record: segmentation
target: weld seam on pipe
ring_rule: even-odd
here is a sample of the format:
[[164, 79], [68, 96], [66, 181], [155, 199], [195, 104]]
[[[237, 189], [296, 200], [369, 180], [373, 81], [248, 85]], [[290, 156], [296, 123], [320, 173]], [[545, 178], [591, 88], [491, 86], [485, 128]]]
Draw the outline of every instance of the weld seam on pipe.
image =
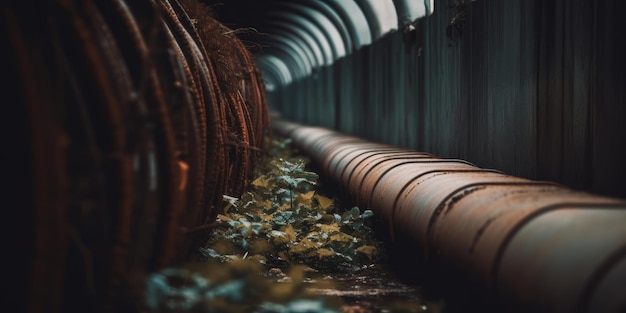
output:
[[[455, 203], [472, 193], [488, 186], [547, 186], [562, 187], [560, 184], [552, 182], [536, 181], [530, 181], [526, 182], [520, 181], [518, 182], [482, 182], [472, 183], [458, 188], [446, 196], [439, 204], [435, 210], [428, 225], [427, 236], [427, 241], [431, 244], [430, 248], [434, 249], [434, 226], [439, 219], [445, 217], [453, 208]], [[450, 202], [454, 202], [451, 205]]]
[[614, 203], [582, 202], [563, 202], [544, 206], [524, 217], [513, 226], [507, 233], [498, 248], [496, 254], [492, 268], [492, 273], [493, 285], [495, 290], [499, 289], [498, 286], [498, 278], [501, 260], [510, 243], [518, 232], [525, 226], [535, 219], [549, 212], [561, 209], [574, 208], [597, 208], [600, 204], [603, 208], [618, 209], [624, 209], [624, 203]]
[[[452, 162], [437, 160], [421, 160], [403, 160], [399, 163], [394, 164], [390, 167], [385, 169], [384, 172], [379, 175], [370, 192], [368, 204], [366, 205], [371, 206], [372, 199], [374, 198], [376, 189], [380, 184], [384, 177], [395, 169], [401, 166], [405, 165], [425, 163], [454, 163]], [[466, 164], [460, 162], [458, 164]]]
[[[363, 178], [359, 181], [359, 185], [355, 189], [359, 191], [363, 191], [363, 185], [367, 177], [371, 174], [379, 167], [384, 165], [384, 163], [390, 162], [396, 160], [412, 160], [427, 159], [430, 157], [425, 157], [409, 155], [397, 155], [394, 156], [375, 161], [375, 163], [371, 165], [366, 168], [361, 169], [357, 174], [357, 178]], [[360, 204], [365, 204], [368, 202], [366, 198], [365, 200], [359, 201]], [[367, 171], [361, 175], [361, 174], [363, 170]], [[382, 177], [378, 177], [377, 182], [378, 180]]]
[[591, 277], [585, 285], [577, 305], [580, 312], [586, 312], [590, 311], [591, 300], [597, 287], [619, 261], [626, 259], [626, 242], [622, 246], [618, 247], [615, 251], [605, 258], [591, 275]]

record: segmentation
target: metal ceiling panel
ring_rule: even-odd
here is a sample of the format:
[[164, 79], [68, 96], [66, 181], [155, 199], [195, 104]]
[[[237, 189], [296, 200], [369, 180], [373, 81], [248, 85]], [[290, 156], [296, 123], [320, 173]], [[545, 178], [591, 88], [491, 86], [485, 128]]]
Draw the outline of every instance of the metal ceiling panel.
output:
[[288, 66], [283, 59], [273, 55], [267, 54], [258, 56], [255, 60], [256, 63], [263, 75], [263, 78], [266, 84], [266, 89], [269, 91], [273, 91], [277, 87], [281, 85], [286, 85], [290, 84], [294, 80]]
[[315, 66], [321, 66], [326, 64], [324, 52], [320, 46], [317, 39], [312, 36], [307, 30], [297, 25], [280, 20], [281, 21], [276, 20], [268, 22], [268, 25], [271, 29], [276, 28], [282, 29], [283, 32], [289, 32], [293, 36], [298, 38], [305, 43], [308, 48], [315, 57]]
[[294, 61], [296, 61], [297, 68], [300, 70], [294, 75], [298, 78], [309, 75], [312, 71], [312, 65], [309, 60], [307, 54], [302, 47], [301, 47], [291, 38], [276, 34], [274, 34], [270, 37], [268, 37], [266, 42], [268, 46], [268, 50], [277, 49], [290, 54]]
[[273, 36], [278, 36], [282, 38], [280, 39], [286, 40], [293, 41], [293, 43], [299, 47], [301, 52], [303, 52], [306, 57], [306, 63], [308, 63], [307, 67], [309, 67], [312, 69], [318, 67], [319, 65], [317, 57], [308, 44], [299, 36], [295, 35], [287, 29], [283, 27], [270, 28]]
[[340, 32], [330, 19], [319, 11], [305, 5], [298, 3], [284, 3], [282, 6], [311, 20], [327, 37], [331, 45], [333, 52], [333, 60], [335, 60], [346, 55], [346, 49], [345, 44]]
[[352, 37], [347, 24], [345, 20], [339, 15], [333, 7], [329, 6], [326, 2], [317, 0], [300, 0], [304, 3], [308, 5], [322, 13], [333, 23], [339, 32], [344, 42], [344, 45], [346, 50], [346, 54], [350, 54], [354, 50], [354, 46], [352, 41]]
[[369, 23], [373, 41], [398, 28], [398, 17], [394, 3], [392, 0], [356, 0], [356, 2], [363, 11]]
[[401, 27], [411, 23], [420, 18], [428, 15], [432, 12], [428, 12], [426, 2], [430, 2], [432, 0], [393, 0], [394, 3], [397, 10], [398, 20], [399, 23], [398, 26]]
[[352, 41], [354, 46], [354, 50], [356, 50], [363, 46], [371, 44], [372, 40], [372, 36], [367, 18], [361, 9], [354, 1], [336, 0], [326, 0], [327, 3], [336, 10], [336, 11], [345, 21], [352, 38]]
[[279, 21], [281, 20], [294, 25], [294, 27], [299, 27], [307, 31], [317, 42], [318, 46], [321, 51], [324, 58], [324, 65], [331, 65], [334, 59], [334, 55], [332, 45], [328, 38], [324, 33], [317, 25], [307, 18], [298, 14], [291, 12], [277, 12], [269, 16]]

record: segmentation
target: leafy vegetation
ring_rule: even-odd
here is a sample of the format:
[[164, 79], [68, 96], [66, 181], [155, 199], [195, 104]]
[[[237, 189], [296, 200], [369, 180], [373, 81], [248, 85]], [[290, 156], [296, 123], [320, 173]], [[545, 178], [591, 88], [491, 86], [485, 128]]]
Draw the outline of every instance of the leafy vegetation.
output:
[[[285, 155], [280, 155], [272, 158], [262, 167], [266, 170], [252, 183], [252, 188], [238, 199], [225, 196], [226, 204], [222, 214], [218, 215], [219, 226], [215, 230], [207, 248], [200, 251], [207, 258], [217, 258], [223, 260], [229, 260], [241, 258], [251, 258], [263, 263], [281, 267], [298, 264], [305, 264], [315, 269], [347, 271], [357, 270], [362, 266], [376, 261], [380, 255], [382, 244], [376, 240], [367, 222], [374, 215], [371, 210], [360, 210], [357, 206], [345, 211], [336, 207], [333, 200], [319, 193], [315, 189], [318, 183], [318, 174], [306, 170], [306, 161]], [[287, 142], [276, 142], [277, 147], [284, 146]]]
[[374, 212], [353, 207], [348, 210], [339, 207], [333, 199], [317, 192], [319, 175], [307, 169], [308, 159], [298, 155], [288, 139], [272, 139], [270, 147], [270, 155], [259, 167], [258, 177], [252, 182], [249, 190], [239, 197], [224, 196], [224, 206], [210, 240], [199, 252], [200, 261], [181, 269], [169, 269], [153, 275], [148, 279], [146, 291], [146, 305], [152, 312], [255, 312], [264, 313], [339, 312], [337, 303], [328, 298], [314, 297], [305, 291], [313, 285], [318, 289], [328, 288], [328, 282], [309, 279], [307, 273], [313, 271], [338, 272], [355, 272], [379, 260], [382, 255], [382, 243], [376, 239], [369, 225]]
[[259, 274], [264, 273], [263, 267], [260, 263], [249, 260], [240, 259], [224, 263], [197, 263], [186, 268], [167, 269], [150, 277], [147, 283], [146, 296], [147, 309], [151, 312], [236, 313], [304, 313], [308, 312], [333, 313], [338, 313], [338, 303], [329, 298], [313, 297], [306, 293], [305, 267], [294, 267], [288, 272], [289, 276], [281, 272], [282, 281], [272, 280], [270, 276], [263, 277]]

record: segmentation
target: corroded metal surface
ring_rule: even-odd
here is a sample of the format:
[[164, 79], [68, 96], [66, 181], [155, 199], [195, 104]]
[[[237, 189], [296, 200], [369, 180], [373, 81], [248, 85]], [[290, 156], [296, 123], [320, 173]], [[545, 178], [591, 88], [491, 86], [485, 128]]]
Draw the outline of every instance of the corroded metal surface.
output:
[[54, 0], [29, 3], [10, 1], [2, 4], [1, 18], [3, 26], [0, 39], [8, 55], [3, 61], [4, 74], [12, 83], [7, 95], [22, 112], [14, 118], [23, 121], [14, 127], [27, 143], [18, 153], [22, 166], [28, 174], [21, 190], [33, 201], [25, 204], [14, 224], [24, 234], [25, 252], [17, 256], [16, 267], [22, 270], [26, 282], [16, 288], [15, 304], [34, 312], [123, 310], [135, 300], [131, 292], [145, 274], [187, 259], [192, 248], [202, 243], [215, 216], [223, 194], [240, 194], [248, 182], [256, 160], [262, 152], [262, 143], [269, 121], [263, 85], [250, 53], [233, 32], [213, 18], [210, 9], [194, 0], [99, 0], [77, 1]]
[[[417, 257], [420, 264], [458, 274], [452, 284], [458, 283], [458, 277], [471, 284], [477, 295], [486, 298], [495, 311], [536, 312], [618, 312], [626, 306], [623, 290], [626, 279], [626, 203], [624, 199], [606, 197], [574, 190], [553, 182], [537, 181], [509, 175], [496, 170], [480, 168], [464, 160], [447, 159], [407, 149], [372, 143], [326, 129], [311, 127], [285, 121], [278, 121], [272, 125], [275, 131], [292, 138], [300, 149], [309, 153], [315, 163], [320, 164], [328, 177], [359, 206], [372, 209], [388, 228], [392, 242], [398, 241], [402, 246], [398, 248]], [[424, 271], [423, 267], [405, 269], [409, 271]]]
[[[620, 13], [626, 11], [626, 2], [619, 0], [528, 1], [524, 0], [499, 1], [451, 0], [438, 4], [434, 14], [401, 31], [395, 32], [352, 53], [292, 84], [277, 88], [271, 93], [272, 105], [287, 119], [307, 124], [331, 127], [371, 140], [411, 147], [440, 155], [465, 159], [518, 176], [553, 180], [575, 188], [626, 199], [623, 177], [626, 173], [626, 146], [615, 143], [626, 138], [626, 95], [624, 87], [626, 68], [626, 48], [621, 30], [626, 29], [626, 21]], [[282, 57], [287, 63], [292, 58]]]
[[[571, 312], [585, 309], [591, 312], [619, 312], [619, 303], [624, 301], [623, 293], [624, 273], [614, 273], [614, 284], [604, 296], [604, 302], [590, 305], [588, 297], [595, 292], [593, 282], [598, 280], [605, 270], [618, 269], [606, 261], [618, 252], [623, 254], [626, 231], [623, 222], [626, 217], [626, 211], [623, 206], [616, 206], [596, 204], [577, 204], [573, 200], [571, 205], [562, 205], [557, 209], [552, 209], [516, 225], [508, 239], [507, 244], [494, 267], [493, 274], [498, 295], [509, 298], [526, 312], [540, 307], [542, 311], [561, 312]], [[519, 295], [525, 295], [520, 300]], [[622, 290], [621, 296], [618, 290]]]

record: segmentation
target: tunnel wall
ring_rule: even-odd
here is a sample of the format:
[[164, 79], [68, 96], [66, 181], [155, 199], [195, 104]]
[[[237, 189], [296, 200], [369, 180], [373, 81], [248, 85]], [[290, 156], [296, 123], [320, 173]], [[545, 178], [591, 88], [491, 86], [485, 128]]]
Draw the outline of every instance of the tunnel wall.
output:
[[269, 104], [286, 118], [312, 125], [326, 126], [372, 140], [409, 147], [443, 156], [467, 159], [482, 167], [495, 168], [521, 177], [557, 181], [574, 188], [613, 196], [626, 197], [623, 178], [626, 173], [626, 149], [622, 143], [626, 137], [626, 92], [623, 87], [626, 80], [626, 47], [619, 30], [625, 28], [626, 21], [619, 16], [626, 10], [626, 3], [619, 1], [557, 1], [478, 1], [459, 6], [447, 6], [441, 3], [433, 15], [417, 21], [413, 26], [390, 34], [327, 67], [320, 68], [312, 75], [268, 94]]

